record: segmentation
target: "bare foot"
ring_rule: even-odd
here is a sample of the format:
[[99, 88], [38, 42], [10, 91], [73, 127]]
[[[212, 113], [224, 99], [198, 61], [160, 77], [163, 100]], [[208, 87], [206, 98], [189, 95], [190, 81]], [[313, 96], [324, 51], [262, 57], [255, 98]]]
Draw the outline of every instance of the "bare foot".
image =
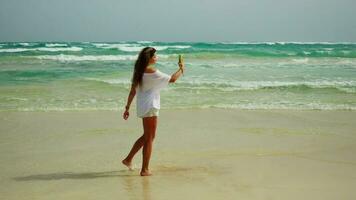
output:
[[122, 159], [122, 163], [130, 169], [128, 170], [133, 170], [133, 168], [131, 162], [129, 162], [124, 159], [123, 161]]
[[145, 171], [141, 171], [140, 174], [142, 176], [150, 176], [153, 174], [149, 171], [147, 170]]

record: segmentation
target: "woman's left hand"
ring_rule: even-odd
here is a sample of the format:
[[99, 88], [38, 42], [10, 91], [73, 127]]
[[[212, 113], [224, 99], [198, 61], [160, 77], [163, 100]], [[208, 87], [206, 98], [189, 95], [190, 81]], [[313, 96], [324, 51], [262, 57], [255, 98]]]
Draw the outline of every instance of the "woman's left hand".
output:
[[126, 110], [125, 111], [123, 114], [123, 118], [126, 120], [127, 120], [129, 116], [129, 112], [130, 111]]

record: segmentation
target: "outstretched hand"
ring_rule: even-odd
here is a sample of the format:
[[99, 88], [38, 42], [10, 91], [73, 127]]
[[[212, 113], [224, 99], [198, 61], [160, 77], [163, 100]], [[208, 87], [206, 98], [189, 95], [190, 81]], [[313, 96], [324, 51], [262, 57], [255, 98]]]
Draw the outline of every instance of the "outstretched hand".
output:
[[129, 112], [130, 111], [126, 110], [125, 111], [123, 114], [123, 119], [127, 120], [129, 116]]

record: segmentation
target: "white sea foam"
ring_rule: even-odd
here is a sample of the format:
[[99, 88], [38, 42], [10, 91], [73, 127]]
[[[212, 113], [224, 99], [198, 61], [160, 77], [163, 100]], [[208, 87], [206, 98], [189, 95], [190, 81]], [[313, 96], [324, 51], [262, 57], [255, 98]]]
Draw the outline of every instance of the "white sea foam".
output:
[[335, 49], [333, 48], [322, 48], [327, 51], [331, 51]]
[[[244, 90], [256, 90], [264, 88], [292, 87], [304, 86], [312, 88], [334, 88], [341, 91], [349, 93], [356, 93], [356, 81], [322, 81], [324, 80], [316, 81], [296, 81], [294, 82], [288, 81], [229, 81], [219, 82], [215, 81], [193, 80], [195, 81], [184, 80], [178, 85], [174, 88], [181, 89], [208, 90], [215, 89], [227, 92], [239, 91]], [[90, 78], [86, 78], [86, 80], [92, 80], [106, 83], [115, 85], [118, 84], [128, 84], [130, 83], [128, 79], [106, 79]]]
[[105, 43], [90, 43], [93, 45], [97, 47], [104, 47], [109, 45], [111, 44]]
[[25, 46], [30, 46], [30, 44], [28, 43], [19, 43], [20, 45]]
[[133, 60], [137, 59], [137, 56], [135, 55], [91, 55], [80, 56], [72, 55], [67, 55], [61, 54], [59, 55], [50, 55], [34, 56], [35, 58], [40, 59], [52, 60], [65, 61], [112, 61], [129, 60]]
[[49, 51], [53, 52], [62, 51], [80, 51], [83, 49], [80, 47], [71, 47], [63, 48], [65, 47], [61, 48], [53, 48], [39, 47], [41, 48], [36, 48], [36, 50], [43, 51]]
[[356, 44], [356, 43], [352, 42], [304, 42], [286, 41], [278, 41], [276, 42], [219, 42], [222, 44], [239, 44], [243, 45], [254, 44], [264, 44], [273, 45], [278, 44], [282, 45], [291, 44], [296, 44], [300, 45], [309, 44], [313, 45], [317, 44], [328, 45], [345, 44]]
[[[291, 110], [356, 110], [356, 107], [344, 104], [332, 104], [310, 103], [305, 103], [283, 102], [275, 102], [273, 103], [257, 103], [225, 104], [220, 103], [212, 104], [188, 105], [183, 106], [179, 105], [170, 105], [169, 108], [172, 109], [189, 109], [194, 108], [203, 109], [216, 108], [229, 109], [260, 110], [275, 110], [273, 109], [282, 110], [286, 109]], [[72, 106], [68, 105], [64, 106], [47, 105], [27, 107], [19, 107], [15, 110], [22, 111], [58, 111], [81, 110], [110, 110], [115, 111], [119, 110], [121, 106], [117, 104], [111, 106], [109, 105], [99, 105], [95, 106], [81, 105], [75, 102]], [[91, 103], [95, 103], [95, 101], [91, 101]]]
[[128, 79], [108, 79], [92, 78], [84, 78], [84, 80], [87, 80], [101, 82], [111, 84], [122, 84], [127, 85], [131, 84], [130, 80]]
[[335, 88], [343, 92], [350, 93], [356, 93], [356, 87], [337, 87]]
[[47, 47], [65, 47], [69, 45], [62, 43], [61, 43], [48, 43], [44, 45]]
[[[231, 91], [234, 90], [252, 90], [264, 88], [269, 87], [280, 87], [301, 86], [305, 86], [313, 88], [325, 88], [329, 87], [338, 89], [339, 88], [356, 87], [356, 81], [329, 81], [325, 80], [309, 81], [294, 81], [296, 82], [288, 81], [230, 81], [226, 80], [223, 82], [212, 81], [202, 80], [195, 81], [196, 80], [186, 81], [181, 84], [187, 83], [193, 87], [199, 86], [197, 87], [206, 87], [207, 89], [218, 88], [226, 89]], [[354, 91], [352, 89], [346, 90], [350, 92]]]
[[275, 102], [273, 103], [256, 103], [234, 104], [223, 104], [205, 105], [199, 106], [202, 108], [217, 108], [232, 109], [230, 108], [237, 109], [245, 109], [249, 110], [260, 109], [281, 109], [302, 110], [356, 110], [356, 107], [344, 104], [328, 104], [310, 103], [306, 103], [284, 102]]
[[[159, 51], [168, 49], [169, 48], [178, 49], [182, 49], [191, 48], [191, 46], [187, 45], [180, 45], [164, 46], [157, 46], [153, 45], [152, 47]], [[131, 52], [134, 51], [139, 51], [144, 47], [121, 47], [120, 50], [125, 51]]]
[[93, 43], [93, 45], [99, 48], [112, 48], [127, 47], [141, 47], [141, 45], [139, 44], [135, 44], [119, 43]]
[[292, 59], [292, 61], [294, 61], [296, 63], [300, 64], [304, 64], [308, 63], [309, 59], [307, 58], [299, 58], [295, 59]]
[[29, 51], [29, 49], [23, 48], [13, 48], [11, 49], [0, 49], [0, 52], [11, 53], [16, 52], [20, 52]]
[[21, 42], [19, 43], [15, 43], [18, 44], [24, 47], [29, 47], [39, 44], [35, 42]]
[[284, 44], [282, 45], [289, 43], [287, 42], [221, 42], [221, 44], [230, 44], [245, 45], [250, 45], [250, 44], [254, 45], [265, 44], [271, 45], [280, 44]]
[[137, 43], [145, 44], [154, 43], [152, 41], [137, 41]]
[[132, 52], [139, 51], [143, 48], [140, 44], [129, 44], [121, 43], [117, 44], [107, 43], [94, 43], [92, 44], [98, 48], [111, 49], [118, 49], [124, 51]]
[[[132, 44], [120, 43], [116, 44], [108, 43], [93, 43], [93, 45], [99, 48], [110, 49], [116, 49], [127, 52], [138, 52], [142, 50], [145, 46], [143, 46], [140, 44]], [[182, 49], [187, 48], [191, 48], [191, 46], [187, 45], [174, 45], [164, 46], [155, 45], [151, 46], [154, 47], [157, 51], [164, 50], [169, 48]]]
[[81, 51], [82, 49], [83, 48], [79, 47], [57, 48], [40, 47], [38, 48], [18, 48], [4, 49], [0, 49], [0, 52], [14, 53], [15, 52], [34, 51], [46, 51], [50, 52], [67, 51]]
[[137, 52], [141, 51], [143, 47], [137, 46], [122, 46], [117, 48], [120, 49], [118, 50], [129, 52]]

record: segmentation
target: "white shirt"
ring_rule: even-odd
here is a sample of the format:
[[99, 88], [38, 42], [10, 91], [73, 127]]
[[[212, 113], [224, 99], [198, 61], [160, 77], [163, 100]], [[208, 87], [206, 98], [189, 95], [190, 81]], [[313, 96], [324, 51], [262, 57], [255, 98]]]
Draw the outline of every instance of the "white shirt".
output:
[[160, 109], [160, 90], [165, 88], [169, 83], [170, 78], [171, 80], [171, 76], [162, 72], [157, 69], [156, 70], [156, 71], [152, 73], [144, 73], [142, 79], [142, 85], [136, 87], [137, 99], [136, 97], [137, 117], [141, 117], [152, 108]]

